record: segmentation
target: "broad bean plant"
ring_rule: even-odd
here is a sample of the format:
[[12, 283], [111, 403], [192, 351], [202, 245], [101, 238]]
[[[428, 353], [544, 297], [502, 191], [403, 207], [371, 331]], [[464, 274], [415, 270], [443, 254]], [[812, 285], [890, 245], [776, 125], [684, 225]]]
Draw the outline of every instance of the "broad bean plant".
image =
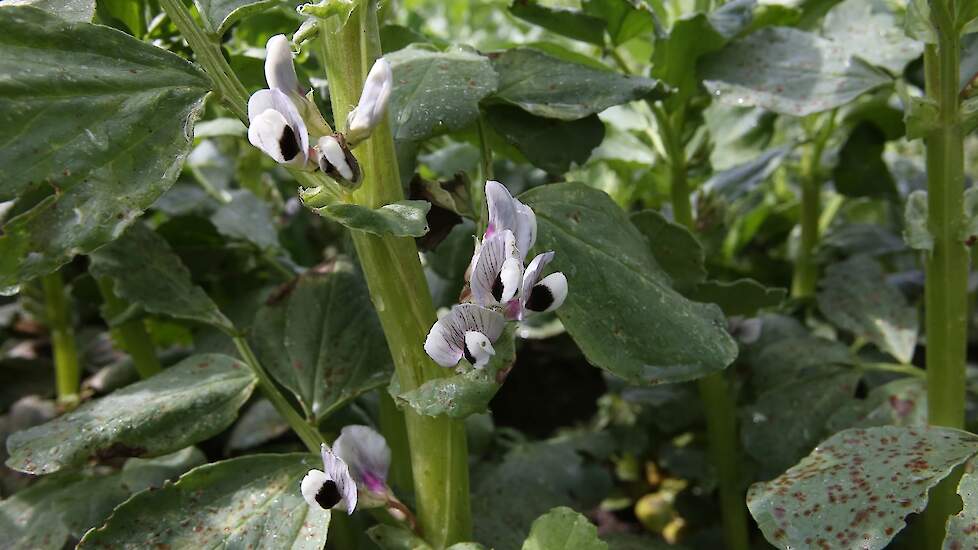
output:
[[978, 241], [978, 139], [978, 1], [951, 0], [0, 0], [0, 435], [0, 549], [236, 549], [525, 550], [978, 548], [978, 399], [973, 249]]

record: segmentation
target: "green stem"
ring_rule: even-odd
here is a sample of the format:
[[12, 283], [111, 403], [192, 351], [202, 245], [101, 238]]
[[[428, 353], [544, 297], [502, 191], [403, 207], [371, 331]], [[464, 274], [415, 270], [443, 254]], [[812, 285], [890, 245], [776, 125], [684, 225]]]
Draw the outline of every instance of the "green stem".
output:
[[[423, 350], [424, 339], [436, 316], [414, 239], [389, 236], [381, 237], [354, 230], [352, 236], [371, 296], [385, 333], [402, 390], [409, 391], [430, 380], [451, 374], [433, 363]], [[469, 539], [471, 528], [469, 501], [468, 458], [464, 422], [444, 417], [427, 417], [408, 410], [404, 413], [409, 443], [418, 515], [421, 529], [427, 541], [437, 549]], [[340, 124], [358, 100], [366, 74], [381, 53], [376, 18], [376, 2], [362, 3], [348, 24], [341, 26], [337, 18], [322, 20], [320, 36], [323, 63], [326, 67], [334, 118]], [[364, 176], [362, 187], [352, 195], [356, 203], [373, 208], [403, 199], [390, 124], [386, 121], [374, 129], [371, 138], [357, 148], [356, 155]]]
[[[938, 44], [925, 46], [925, 68], [927, 96], [938, 103], [939, 115], [937, 128], [926, 136], [928, 183], [928, 228], [934, 238], [934, 246], [926, 261], [925, 307], [926, 313], [926, 358], [928, 385], [928, 416], [930, 424], [958, 428], [964, 428], [965, 366], [967, 338], [967, 298], [968, 254], [960, 235], [963, 219], [964, 164], [959, 92], [960, 39], [954, 22], [955, 0], [935, 0], [930, 2], [932, 22], [937, 34]], [[927, 511], [928, 548], [941, 548], [946, 517], [961, 506], [953, 483], [943, 483], [933, 491]]]
[[61, 274], [57, 271], [41, 277], [44, 296], [46, 320], [50, 333], [56, 376], [57, 401], [61, 404], [70, 408], [78, 403], [80, 380], [80, 367], [71, 314], [65, 288]]
[[233, 341], [242, 359], [252, 371], [258, 380], [258, 385], [263, 394], [271, 402], [278, 413], [282, 416], [311, 452], [318, 454], [320, 450], [320, 446], [325, 440], [315, 427], [305, 421], [285, 398], [268, 375], [264, 370], [245, 338], [241, 336], [233, 336]]
[[868, 370], [872, 370], [902, 374], [919, 378], [926, 378], [926, 371], [912, 365], [908, 365], [893, 363], [860, 363], [858, 366], [863, 369]]
[[379, 420], [380, 428], [391, 450], [391, 465], [390, 476], [393, 486], [402, 490], [408, 490], [413, 487], [413, 477], [411, 467], [410, 450], [404, 417], [398, 409], [391, 396], [385, 391], [380, 391], [380, 416]]
[[[706, 418], [709, 454], [718, 476], [720, 501], [726, 546], [727, 550], [746, 550], [749, 546], [748, 532], [742, 484], [737, 436], [736, 409], [724, 372], [716, 372], [698, 380], [698, 387]], [[673, 128], [662, 106], [654, 105], [653, 110], [669, 156], [671, 171], [671, 198], [675, 221], [695, 232], [695, 226], [690, 202], [685, 150], [681, 138], [682, 128]]]
[[[120, 347], [129, 354], [140, 377], [146, 379], [160, 372], [161, 367], [153, 341], [147, 331], [142, 319], [133, 319], [109, 328]], [[104, 301], [103, 310], [103, 316], [107, 323], [126, 312], [129, 305], [115, 294], [112, 278], [102, 277], [96, 279]]]
[[792, 284], [792, 297], [811, 297], [815, 292], [818, 276], [818, 270], [815, 255], [820, 233], [819, 226], [821, 211], [820, 197], [821, 193], [821, 180], [820, 163], [826, 145], [834, 129], [835, 119], [835, 110], [829, 114], [828, 120], [816, 134], [811, 145], [803, 153], [801, 169], [801, 182], [802, 192], [801, 201], [800, 242]]

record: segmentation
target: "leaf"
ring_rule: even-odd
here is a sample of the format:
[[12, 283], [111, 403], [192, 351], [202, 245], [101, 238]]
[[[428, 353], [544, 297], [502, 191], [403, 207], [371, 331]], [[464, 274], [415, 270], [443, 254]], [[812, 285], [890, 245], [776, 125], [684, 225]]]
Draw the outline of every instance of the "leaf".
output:
[[79, 538], [90, 528], [100, 526], [108, 517], [114, 508], [135, 493], [150, 487], [159, 487], [166, 480], [177, 476], [206, 460], [202, 452], [193, 447], [173, 454], [149, 460], [129, 459], [121, 471], [105, 474], [75, 472], [47, 477], [27, 488], [0, 502], [0, 537], [6, 550], [61, 550], [71, 537]]
[[5, 464], [16, 470], [32, 474], [49, 474], [60, 470], [79, 466], [93, 460], [102, 461], [120, 457], [137, 457], [158, 456], [210, 438], [228, 427], [236, 419], [238, 408], [248, 399], [257, 381], [248, 369], [234, 359], [221, 355], [195, 355], [153, 377], [118, 390], [105, 397], [86, 402], [75, 410], [44, 424], [11, 435], [6, 441], [10, 457]]
[[422, 237], [428, 232], [428, 228], [426, 216], [431, 207], [430, 202], [419, 200], [403, 200], [374, 209], [355, 204], [345, 203], [335, 203], [316, 209], [317, 213], [341, 224], [350, 229], [362, 231], [380, 236], [391, 235], [399, 237]]
[[965, 471], [958, 485], [957, 492], [961, 497], [963, 504], [963, 509], [958, 513], [949, 517], [946, 527], [946, 536], [943, 543], [943, 550], [959, 550], [965, 548], [973, 548], [978, 546], [978, 501], [978, 478], [975, 474], [975, 461], [973, 457], [965, 466]]
[[251, 243], [261, 252], [267, 252], [280, 248], [275, 221], [268, 203], [246, 189], [231, 191], [231, 202], [222, 205], [211, 215], [210, 220], [221, 234], [227, 237]]
[[848, 549], [856, 545], [867, 550], [884, 548], [905, 525], [904, 518], [910, 514], [922, 512], [926, 505], [928, 491], [955, 468], [973, 456], [978, 449], [978, 437], [966, 432], [945, 428], [878, 427], [847, 430], [836, 434], [822, 443], [807, 457], [776, 479], [752, 485], [747, 496], [748, 508], [769, 543], [783, 549], [816, 546], [828, 549]]
[[45, 11], [69, 22], [87, 23], [92, 21], [95, 13], [95, 0], [5, 0], [0, 6], [0, 8], [15, 6], [29, 6]]
[[827, 428], [830, 433], [853, 427], [866, 427], [887, 425], [906, 426], [922, 426], [927, 424], [927, 397], [924, 379], [911, 377], [896, 380], [872, 389], [864, 399], [853, 400], [836, 410], [828, 419]]
[[326, 541], [330, 512], [307, 505], [299, 490], [300, 479], [312, 468], [322, 468], [322, 463], [316, 455], [300, 454], [252, 455], [205, 465], [189, 472], [176, 483], [155, 491], [140, 493], [118, 507], [104, 526], [88, 532], [79, 544], [78, 549], [103, 548], [135, 549], [152, 548], [288, 548], [294, 550], [321, 550]]
[[745, 164], [744, 159], [755, 159], [767, 150], [773, 136], [774, 124], [777, 115], [764, 109], [753, 107], [736, 107], [713, 101], [703, 112], [704, 120], [714, 146], [710, 154], [710, 163], [715, 171], [723, 171]]
[[762, 29], [730, 44], [721, 51], [704, 58], [700, 68], [706, 86], [717, 101], [740, 106], [758, 106], [783, 114], [799, 116], [830, 110], [848, 103], [864, 93], [890, 83], [892, 78], [858, 58], [852, 58], [836, 44], [812, 34], [791, 28], [779, 27]]
[[360, 0], [319, 0], [312, 3], [302, 4], [296, 10], [301, 14], [310, 17], [315, 17], [321, 19], [325, 19], [336, 16], [340, 21], [339, 27], [344, 27], [350, 19], [352, 13], [360, 3]]
[[839, 152], [839, 160], [833, 171], [833, 180], [836, 188], [841, 194], [851, 197], [865, 197], [892, 198], [900, 196], [895, 181], [883, 158], [886, 140], [886, 136], [878, 126], [869, 122], [862, 122], [854, 128]]
[[[260, 398], [242, 414], [232, 430], [226, 447], [232, 451], [237, 451], [250, 449], [266, 443], [290, 431], [289, 426], [267, 398]], [[272, 363], [262, 363], [267, 366]]]
[[888, 353], [902, 363], [910, 363], [917, 342], [918, 320], [916, 308], [908, 304], [906, 298], [896, 289], [884, 283], [884, 274], [877, 261], [865, 256], [856, 256], [846, 261], [830, 266], [819, 283], [819, 290], [816, 297], [820, 311], [832, 323], [876, 345], [879, 349]]
[[717, 306], [692, 303], [670, 287], [668, 277], [652, 256], [647, 240], [629, 221], [627, 215], [604, 193], [581, 184], [569, 183], [540, 186], [520, 196], [537, 214], [539, 229], [537, 249], [556, 251], [552, 269], [564, 272], [568, 280], [569, 292], [565, 303], [556, 313], [590, 362], [632, 383], [649, 384], [690, 380], [724, 369], [736, 358], [737, 346], [725, 329], [725, 320]]
[[785, 146], [767, 150], [749, 161], [736, 165], [725, 170], [715, 172], [702, 186], [703, 192], [716, 194], [731, 202], [735, 201], [750, 193], [769, 178], [782, 163], [793, 148]]
[[693, 234], [686, 228], [670, 221], [654, 210], [645, 210], [631, 215], [630, 220], [647, 239], [653, 256], [666, 273], [671, 277], [673, 286], [676, 290], [691, 289], [706, 279], [707, 273], [705, 266], [705, 253], [702, 246]]
[[493, 67], [499, 76], [498, 88], [492, 97], [519, 107], [534, 115], [568, 121], [580, 119], [600, 112], [609, 107], [638, 99], [660, 99], [667, 96], [667, 88], [657, 80], [641, 77], [633, 77], [564, 60], [532, 48], [513, 48], [491, 56]]
[[914, 190], [907, 196], [904, 214], [904, 224], [903, 239], [911, 249], [932, 251], [934, 246], [934, 238], [928, 228], [928, 201], [927, 192], [923, 190]]
[[96, 277], [110, 277], [115, 283], [114, 289], [116, 294], [128, 302], [139, 305], [149, 312], [208, 324], [227, 332], [235, 331], [233, 324], [203, 290], [192, 282], [190, 273], [170, 247], [166, 240], [142, 223], [135, 223], [122, 237], [91, 254], [90, 272]]
[[726, 316], [752, 316], [762, 309], [780, 305], [787, 298], [787, 290], [783, 288], [777, 288], [767, 287], [752, 279], [739, 279], [731, 282], [717, 281], [710, 281], [702, 282], [691, 291], [684, 294], [688, 297], [699, 302], [716, 304], [721, 308]]
[[651, 33], [655, 27], [655, 16], [647, 4], [640, 0], [587, 0], [583, 5], [585, 13], [598, 17], [604, 21], [612, 45], [616, 46], [625, 43], [633, 38]]
[[557, 507], [534, 521], [529, 536], [523, 543], [522, 550], [607, 550], [609, 545], [598, 538], [596, 526], [582, 515], [567, 507]]
[[429, 416], [447, 415], [452, 418], [463, 418], [486, 411], [490, 401], [498, 391], [515, 361], [515, 325], [508, 325], [495, 344], [496, 354], [485, 367], [478, 369], [472, 368], [462, 373], [447, 377], [433, 379], [408, 392], [394, 391], [394, 397], [399, 404], [409, 406], [418, 414]]
[[229, 28], [240, 19], [265, 11], [279, 4], [278, 0], [194, 0], [200, 14], [211, 31], [219, 37], [224, 35]]
[[286, 299], [266, 305], [257, 313], [249, 338], [261, 362], [278, 382], [293, 392], [310, 418], [319, 420], [362, 393], [381, 386], [390, 379], [393, 366], [384, 335], [364, 282], [359, 274], [346, 265], [338, 265], [328, 274], [308, 274], [300, 278]]
[[579, 509], [588, 509], [598, 504], [611, 488], [611, 479], [604, 467], [585, 463], [572, 442], [556, 440], [519, 445], [511, 449], [498, 465], [485, 465], [477, 470], [473, 480], [472, 501], [472, 515], [480, 520], [474, 524], [475, 539], [491, 548], [518, 548], [529, 533], [533, 522], [541, 515], [557, 506], [569, 506]]
[[431, 550], [432, 548], [428, 543], [407, 529], [391, 525], [380, 524], [372, 527], [367, 530], [367, 534], [372, 542], [378, 546], [381, 550]]
[[581, 166], [587, 162], [592, 152], [603, 140], [606, 128], [597, 116], [593, 115], [575, 121], [566, 121], [537, 117], [515, 107], [498, 105], [487, 108], [486, 117], [490, 125], [502, 138], [515, 147], [535, 166], [553, 175], [563, 175], [574, 165]]
[[[824, 371], [826, 366], [853, 364], [855, 361], [848, 347], [840, 342], [805, 334], [796, 336], [783, 335], [764, 347], [753, 362], [753, 384], [759, 392], [786, 384], [801, 377], [806, 371], [815, 370]], [[765, 321], [763, 335], [768, 333], [768, 325]]]
[[[826, 428], [827, 417], [852, 400], [861, 374], [851, 369], [833, 369], [829, 373], [796, 379], [783, 385], [778, 386], [758, 396], [757, 401], [743, 410], [742, 436], [745, 451], [761, 464], [760, 478], [765, 479], [783, 472], [807, 454], [824, 438], [833, 433]], [[805, 403], [803, 410], [797, 409], [798, 403]]]
[[923, 44], [907, 37], [902, 25], [889, 5], [884, 0], [846, 0], [831, 9], [825, 16], [822, 26], [822, 36], [834, 42], [850, 56], [859, 56], [874, 65], [880, 66], [897, 75], [901, 74], [908, 63], [919, 57], [923, 52]]
[[457, 47], [442, 52], [418, 47], [409, 47], [385, 56], [391, 65], [394, 81], [389, 110], [392, 115], [393, 133], [396, 140], [422, 140], [437, 134], [461, 130], [472, 124], [479, 116], [479, 102], [497, 88], [498, 78], [487, 58], [473, 51]]
[[600, 46], [604, 45], [605, 22], [601, 19], [579, 11], [541, 5], [535, 0], [516, 0], [510, 7], [510, 11], [514, 16], [561, 35]]
[[0, 124], [7, 136], [0, 152], [5, 177], [0, 182], [0, 202], [17, 198], [17, 213], [0, 228], [0, 288], [53, 271], [79, 253], [87, 253], [115, 238], [174, 183], [190, 145], [193, 125], [211, 83], [201, 71], [175, 55], [107, 27], [85, 23], [70, 23], [30, 7], [4, 7], [0, 12], [0, 75]]

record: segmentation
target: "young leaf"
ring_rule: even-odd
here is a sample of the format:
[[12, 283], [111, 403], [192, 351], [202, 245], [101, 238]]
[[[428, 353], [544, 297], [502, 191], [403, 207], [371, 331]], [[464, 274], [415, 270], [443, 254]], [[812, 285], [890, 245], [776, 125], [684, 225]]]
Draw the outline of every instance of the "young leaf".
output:
[[456, 48], [445, 51], [438, 51], [417, 47], [409, 47], [385, 56], [391, 65], [395, 84], [391, 94], [390, 109], [394, 137], [398, 140], [423, 140], [436, 134], [461, 130], [473, 123], [479, 116], [479, 102], [495, 90], [498, 84], [498, 78], [487, 58], [471, 50]]
[[921, 428], [879, 427], [842, 431], [823, 442], [807, 457], [776, 479], [752, 485], [747, 496], [747, 506], [769, 543], [781, 549], [816, 547], [844, 550], [856, 546], [868, 550], [884, 548], [904, 526], [906, 515], [922, 512], [926, 506], [928, 491], [959, 465], [973, 457], [978, 450], [978, 436], [949, 428]]
[[256, 14], [271, 8], [279, 4], [278, 0], [195, 0], [198, 10], [210, 31], [220, 37], [237, 21], [245, 17]]
[[150, 312], [208, 324], [227, 332], [234, 332], [234, 326], [204, 291], [191, 280], [190, 273], [170, 247], [166, 240], [142, 223], [136, 223], [120, 238], [91, 254], [90, 272], [97, 277], [108, 277], [115, 281], [115, 293], [132, 304], [137, 304]]
[[145, 548], [289, 548], [293, 550], [321, 550], [326, 542], [330, 512], [308, 506], [299, 491], [300, 481], [310, 469], [323, 467], [319, 456], [304, 454], [252, 455], [205, 465], [189, 472], [176, 483], [155, 491], [142, 492], [119, 506], [104, 526], [88, 532], [78, 545], [78, 549], [114, 548], [135, 550]]
[[342, 264], [326, 275], [309, 274], [300, 278], [286, 299], [272, 303], [258, 311], [249, 337], [260, 360], [274, 378], [297, 397], [309, 417], [320, 420], [332, 411], [361, 394], [382, 385], [390, 379], [393, 366], [384, 335], [364, 283], [359, 274]]
[[667, 95], [667, 87], [655, 79], [627, 76], [563, 60], [533, 48], [514, 48], [492, 55], [492, 64], [499, 76], [498, 90], [492, 97], [517, 106], [534, 115], [568, 121], [579, 119], [598, 113], [611, 106], [641, 99], [661, 99]]
[[87, 402], [76, 409], [49, 422], [12, 435], [6, 440], [10, 457], [5, 464], [16, 470], [33, 474], [48, 474], [94, 461], [101, 461], [122, 457], [144, 457], [165, 454], [209, 438], [227, 428], [237, 416], [238, 409], [251, 395], [257, 381], [249, 370], [234, 359], [221, 355], [195, 355], [151, 378], [126, 387], [107, 396]]
[[830, 266], [820, 282], [817, 298], [819, 309], [825, 317], [841, 328], [852, 332], [857, 336], [875, 344], [879, 349], [888, 353], [902, 363], [910, 363], [917, 342], [918, 326], [917, 309], [908, 304], [906, 298], [896, 289], [884, 283], [884, 273], [876, 261], [866, 256], [856, 256], [846, 261]]
[[515, 107], [499, 105], [486, 108], [486, 117], [490, 125], [502, 138], [515, 147], [535, 166], [551, 174], [560, 175], [565, 173], [575, 164], [580, 166], [587, 162], [592, 152], [603, 140], [605, 133], [605, 126], [595, 114], [578, 120], [565, 121], [535, 116]]
[[691, 380], [723, 369], [736, 358], [737, 346], [726, 331], [724, 318], [716, 306], [692, 303], [671, 288], [668, 277], [651, 254], [647, 240], [630, 222], [627, 216], [605, 193], [581, 184], [567, 183], [537, 187], [520, 197], [537, 213], [539, 229], [537, 249], [557, 251], [553, 266], [567, 276], [570, 290], [565, 303], [556, 313], [591, 363], [633, 383], [646, 384]]
[[174, 183], [190, 145], [193, 125], [211, 83], [201, 71], [175, 55], [107, 27], [85, 23], [70, 23], [32, 7], [0, 7], [0, 75], [0, 123], [9, 139], [0, 150], [0, 162], [5, 174], [0, 183], [0, 202], [17, 198], [18, 215], [5, 222], [0, 238], [0, 288], [53, 271], [79, 253], [87, 253], [115, 238]]
[[319, 214], [339, 223], [352, 230], [358, 230], [380, 236], [391, 235], [401, 237], [423, 237], [429, 230], [426, 217], [431, 207], [429, 202], [421, 200], [403, 200], [374, 209], [351, 203], [335, 203], [314, 210]]
[[556, 507], [533, 522], [529, 536], [523, 543], [522, 550], [608, 550], [608, 544], [598, 538], [597, 529], [587, 518], [571, 509], [566, 507]]
[[704, 59], [700, 67], [705, 85], [717, 100], [737, 106], [758, 106], [783, 114], [801, 116], [833, 109], [848, 103], [864, 93], [892, 82], [892, 78], [858, 58], [852, 58], [831, 41], [793, 28], [778, 27], [762, 29], [730, 44], [721, 51]]

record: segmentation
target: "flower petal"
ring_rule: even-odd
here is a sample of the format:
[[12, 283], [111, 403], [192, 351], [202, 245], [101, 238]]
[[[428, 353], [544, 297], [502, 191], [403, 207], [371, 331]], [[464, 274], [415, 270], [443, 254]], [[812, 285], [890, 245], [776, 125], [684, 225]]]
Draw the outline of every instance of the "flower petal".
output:
[[294, 93], [301, 96], [302, 94], [294, 66], [293, 55], [290, 41], [282, 34], [271, 36], [266, 45], [266, 55], [264, 70], [267, 83], [270, 89], [277, 89], [289, 94]]
[[249, 117], [249, 139], [251, 143], [280, 163], [304, 167], [308, 161], [309, 139], [305, 124], [294, 105], [285, 94], [278, 90], [260, 90], [251, 96], [248, 107]]
[[304, 499], [312, 507], [318, 507], [327, 510], [339, 502], [341, 497], [336, 489], [336, 484], [329, 479], [324, 472], [316, 469], [312, 469], [302, 479], [300, 485], [300, 489]]
[[500, 232], [507, 229], [512, 230], [516, 225], [517, 217], [513, 198], [507, 189], [500, 183], [496, 181], [490, 180], [486, 182], [485, 192], [488, 210], [488, 225], [486, 230], [485, 237], [487, 238], [496, 232]]
[[450, 325], [450, 321], [442, 322], [451, 318], [450, 312], [434, 323], [427, 336], [424, 344], [424, 348], [427, 354], [439, 365], [443, 367], [451, 367], [456, 365], [462, 357], [463, 353], [462, 347], [458, 344], [458, 340], [452, 332]]
[[381, 123], [385, 114], [392, 88], [393, 77], [390, 65], [384, 58], [379, 58], [372, 67], [366, 78], [359, 102], [349, 114], [347, 118], [347, 138], [352, 143], [356, 143], [368, 137], [375, 126]]
[[483, 306], [497, 306], [506, 303], [517, 294], [523, 274], [522, 263], [519, 259], [515, 237], [510, 230], [495, 233], [483, 241], [471, 277], [470, 283], [473, 297], [476, 303]]
[[335, 505], [344, 505], [347, 510], [348, 514], [352, 514], [356, 507], [358, 498], [356, 484], [350, 473], [349, 469], [346, 463], [340, 458], [326, 445], [322, 443], [321, 448], [321, 452], [324, 464], [324, 472], [329, 479], [334, 483], [341, 498]]
[[563, 273], [557, 272], [549, 275], [533, 286], [528, 297], [526, 298], [525, 307], [526, 310], [539, 313], [552, 311], [560, 307], [563, 303], [567, 295], [568, 289], [567, 280]]
[[463, 350], [465, 359], [474, 367], [479, 368], [484, 367], [495, 353], [492, 343], [487, 336], [480, 332], [476, 331], [467, 331], [464, 335], [465, 346]]
[[319, 153], [318, 161], [321, 170], [327, 175], [338, 182], [348, 187], [353, 187], [361, 183], [361, 172], [358, 162], [341, 138], [334, 135], [320, 137], [317, 146]]
[[439, 319], [433, 326], [425, 342], [425, 350], [438, 364], [444, 367], [450, 367], [455, 366], [465, 353], [466, 333], [472, 331], [481, 333], [486, 336], [490, 343], [497, 340], [503, 331], [505, 320], [501, 314], [475, 304], [460, 304], [454, 306], [450, 312]]
[[391, 457], [391, 452], [384, 437], [370, 427], [362, 425], [351, 425], [343, 428], [340, 436], [334, 441], [333, 452], [347, 464], [355, 481], [369, 492], [382, 494], [387, 492], [387, 478]]

